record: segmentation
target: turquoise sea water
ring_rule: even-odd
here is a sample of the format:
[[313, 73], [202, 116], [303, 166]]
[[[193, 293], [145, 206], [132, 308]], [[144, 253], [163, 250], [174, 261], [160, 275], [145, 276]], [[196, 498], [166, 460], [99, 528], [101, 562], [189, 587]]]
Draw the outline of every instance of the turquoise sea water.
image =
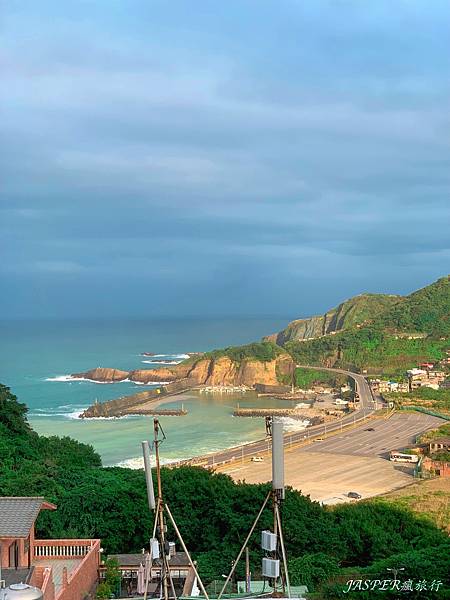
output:
[[[278, 330], [285, 326], [290, 319], [181, 319], [78, 321], [16, 321], [0, 323], [0, 382], [8, 385], [21, 401], [28, 405], [30, 424], [42, 435], [67, 435], [93, 445], [102, 457], [104, 464], [109, 465], [121, 463], [132, 466], [140, 465], [141, 440], [152, 438], [152, 417], [129, 417], [121, 419], [80, 420], [76, 416], [96, 399], [100, 401], [140, 391], [146, 388], [129, 382], [113, 384], [101, 384], [85, 381], [64, 381], [66, 375], [99, 366], [120, 368], [125, 370], [150, 367], [140, 353], [149, 352], [166, 355], [175, 355], [191, 351], [200, 351], [258, 340], [264, 335]], [[256, 439], [264, 435], [264, 423], [262, 419], [234, 418], [231, 413], [238, 402], [243, 406], [259, 406], [279, 404], [267, 399], [257, 399], [254, 394], [201, 394], [191, 393], [166, 404], [164, 408], [177, 407], [182, 401], [189, 414], [184, 417], [162, 417], [161, 422], [168, 438], [161, 449], [165, 460], [181, 459]]]

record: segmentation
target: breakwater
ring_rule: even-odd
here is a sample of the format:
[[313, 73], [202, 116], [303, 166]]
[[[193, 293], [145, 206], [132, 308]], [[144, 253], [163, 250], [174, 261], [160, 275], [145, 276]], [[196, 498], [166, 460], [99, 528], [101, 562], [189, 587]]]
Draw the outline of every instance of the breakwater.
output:
[[185, 392], [191, 389], [196, 385], [195, 381], [186, 378], [157, 388], [103, 402], [96, 402], [85, 410], [80, 416], [80, 418], [118, 417], [133, 414], [157, 414], [152, 412], [162, 400], [166, 400], [166, 398]]
[[136, 408], [130, 409], [127, 414], [142, 415], [167, 416], [187, 416], [188, 412], [185, 408], [175, 409], [148, 409], [136, 407]]
[[265, 417], [269, 416], [288, 417], [303, 420], [308, 420], [313, 425], [322, 423], [324, 421], [323, 417], [315, 415], [314, 416], [310, 415], [302, 409], [292, 408], [238, 408], [233, 411], [233, 415], [239, 417]]

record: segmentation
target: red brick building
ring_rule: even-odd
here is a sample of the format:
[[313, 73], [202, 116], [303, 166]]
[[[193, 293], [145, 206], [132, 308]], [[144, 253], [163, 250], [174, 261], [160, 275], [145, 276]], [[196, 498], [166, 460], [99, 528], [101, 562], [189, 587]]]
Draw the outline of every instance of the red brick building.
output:
[[35, 522], [41, 510], [55, 510], [56, 506], [47, 502], [41, 497], [0, 497], [0, 562], [2, 573], [1, 579], [5, 582], [6, 587], [13, 583], [23, 582], [41, 589], [44, 595], [44, 600], [80, 600], [93, 589], [98, 580], [98, 570], [100, 559], [100, 539], [79, 539], [35, 540]]
[[429, 457], [425, 457], [422, 462], [422, 468], [428, 471], [432, 471], [435, 474], [442, 477], [450, 477], [450, 462], [436, 461]]

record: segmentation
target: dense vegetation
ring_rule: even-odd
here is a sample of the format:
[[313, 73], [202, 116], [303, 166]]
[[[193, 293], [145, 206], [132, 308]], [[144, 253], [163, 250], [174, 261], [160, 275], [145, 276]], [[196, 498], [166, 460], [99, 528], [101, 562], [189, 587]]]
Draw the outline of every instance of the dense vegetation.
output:
[[246, 359], [256, 360], [266, 362], [272, 361], [282, 354], [287, 352], [275, 344], [268, 341], [264, 341], [262, 342], [257, 342], [241, 346], [233, 346], [221, 349], [214, 350], [205, 354], [203, 357], [216, 359], [222, 357], [227, 357], [236, 362], [239, 363]]
[[445, 276], [432, 284], [409, 295], [400, 303], [393, 306], [379, 319], [379, 323], [385, 327], [398, 331], [416, 332], [425, 332], [433, 336], [450, 336], [450, 276]]
[[426, 432], [419, 437], [418, 440], [419, 443], [423, 443], [428, 442], [441, 437], [450, 437], [450, 423], [446, 423], [440, 427]]
[[[26, 420], [26, 407], [17, 400], [6, 387], [0, 385], [0, 495], [42, 495], [59, 506], [57, 511], [43, 511], [37, 523], [37, 537], [100, 537], [107, 553], [138, 551], [146, 545], [151, 527], [151, 518], [147, 508], [144, 472], [115, 467], [101, 468], [99, 457], [91, 447], [66, 438], [43, 438], [32, 431]], [[379, 563], [415, 565], [415, 576], [430, 577], [428, 562], [422, 568], [420, 561], [424, 555], [450, 556], [448, 537], [430, 522], [416, 517], [405, 509], [369, 502], [342, 506], [329, 510], [288, 488], [283, 508], [285, 538], [294, 580], [307, 582], [312, 588], [318, 588], [331, 577], [332, 583], [350, 568], [356, 570], [385, 569]], [[169, 504], [188, 545], [197, 559], [205, 580], [210, 581], [227, 570], [268, 490], [267, 485], [236, 484], [225, 474], [213, 474], [203, 469], [202, 468], [162, 469], [165, 498]], [[251, 547], [252, 570], [256, 579], [260, 563], [259, 536], [255, 535]], [[448, 579], [445, 565], [436, 560], [431, 571], [442, 580]], [[272, 512], [268, 508], [262, 517], [261, 528], [271, 528]], [[175, 539], [173, 531], [169, 530], [169, 539]]]
[[409, 394], [386, 394], [390, 399], [394, 401], [396, 405], [400, 407], [419, 406], [440, 412], [445, 415], [450, 415], [450, 389], [446, 388], [437, 390], [426, 387], [421, 387]]
[[349, 383], [349, 377], [328, 371], [320, 371], [313, 369], [297, 368], [295, 371], [295, 386], [304, 389], [308, 389], [312, 386], [317, 385], [322, 385], [334, 387], [342, 386]]
[[290, 342], [286, 344], [286, 349], [293, 357], [297, 363], [307, 365], [339, 366], [357, 370], [368, 369], [373, 372], [383, 372], [394, 375], [399, 374], [425, 360], [437, 361], [444, 358], [446, 349], [450, 347], [450, 341], [427, 338], [411, 339], [395, 336], [373, 326], [349, 331], [304, 342]]
[[446, 350], [450, 348], [450, 276], [446, 276], [432, 284], [403, 298], [365, 295], [356, 297], [341, 305], [350, 307], [332, 327], [336, 326], [337, 333], [300, 341], [295, 341], [295, 327], [299, 327], [305, 321], [294, 321], [284, 331], [286, 335], [279, 335], [284, 348], [291, 354], [296, 362], [303, 364], [345, 367], [357, 370], [367, 369], [370, 371], [395, 376], [423, 361], [430, 360], [434, 362], [443, 358]]

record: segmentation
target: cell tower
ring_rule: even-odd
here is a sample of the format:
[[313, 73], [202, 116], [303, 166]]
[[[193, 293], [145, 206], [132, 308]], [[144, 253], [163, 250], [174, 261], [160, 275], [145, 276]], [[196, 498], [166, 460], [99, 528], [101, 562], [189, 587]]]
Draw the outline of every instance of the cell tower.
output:
[[[280, 510], [281, 504], [285, 497], [284, 472], [284, 446], [283, 423], [280, 419], [270, 417], [266, 419], [266, 430], [272, 439], [272, 489], [267, 495], [253, 524], [227, 577], [217, 600], [220, 600], [235, 571], [238, 563], [245, 549], [268, 502], [272, 499], [273, 513], [273, 531], [261, 531], [261, 546], [266, 555], [262, 560], [262, 574], [272, 581], [275, 593], [280, 583], [283, 594], [286, 590], [288, 598], [291, 597], [289, 579]], [[282, 562], [283, 569], [280, 569], [280, 558]]]
[[157, 498], [155, 499], [151, 469], [150, 448], [147, 440], [142, 443], [149, 509], [155, 513], [152, 536], [150, 540], [150, 552], [145, 575], [144, 600], [147, 600], [148, 586], [150, 580], [152, 563], [154, 559], [161, 558], [161, 592], [160, 597], [166, 600], [170, 598], [177, 600], [174, 584], [170, 572], [170, 544], [166, 538], [167, 527], [165, 517], [166, 513], [186, 555], [201, 590], [206, 600], [209, 598], [186, 546], [167, 503], [164, 502], [161, 478], [159, 447], [166, 437], [158, 419], [154, 419], [154, 438], [152, 446], [155, 454], [157, 482]]

